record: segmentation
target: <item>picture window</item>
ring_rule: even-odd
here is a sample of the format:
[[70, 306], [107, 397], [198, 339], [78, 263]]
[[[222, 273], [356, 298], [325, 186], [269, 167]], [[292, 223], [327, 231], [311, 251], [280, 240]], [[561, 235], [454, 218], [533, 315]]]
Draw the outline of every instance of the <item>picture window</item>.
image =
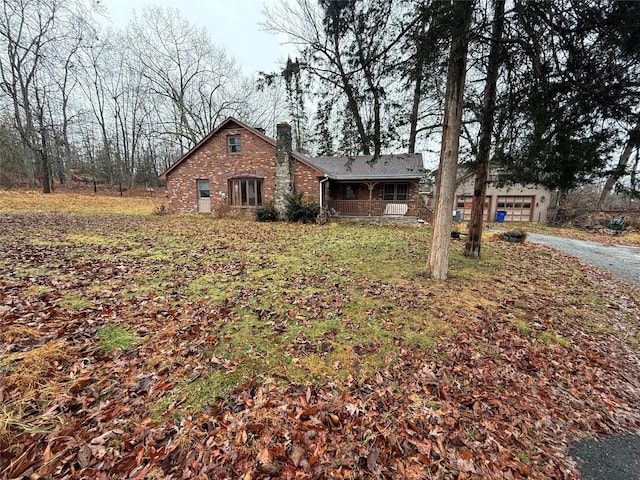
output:
[[230, 182], [231, 202], [232, 206], [262, 206], [262, 199], [263, 181], [260, 179], [235, 179]]

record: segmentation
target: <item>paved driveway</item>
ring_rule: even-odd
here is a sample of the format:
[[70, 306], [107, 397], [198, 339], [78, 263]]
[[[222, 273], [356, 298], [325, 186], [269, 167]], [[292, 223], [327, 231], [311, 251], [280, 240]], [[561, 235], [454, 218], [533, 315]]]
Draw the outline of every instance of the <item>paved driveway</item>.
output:
[[614, 246], [606, 245], [591, 241], [578, 240], [533, 233], [527, 233], [527, 240], [531, 242], [546, 245], [576, 257], [587, 263], [611, 272], [635, 284], [640, 286], [640, 247], [622, 246], [618, 245]]
[[[590, 440], [576, 443], [571, 449], [569, 453], [577, 462], [584, 480], [640, 480], [640, 436], [631, 436], [613, 437]], [[610, 246], [590, 241], [570, 239], [541, 234], [529, 233], [526, 238], [531, 242], [545, 245], [574, 256], [589, 264], [611, 272], [635, 284], [640, 286], [640, 247], [618, 246]]]

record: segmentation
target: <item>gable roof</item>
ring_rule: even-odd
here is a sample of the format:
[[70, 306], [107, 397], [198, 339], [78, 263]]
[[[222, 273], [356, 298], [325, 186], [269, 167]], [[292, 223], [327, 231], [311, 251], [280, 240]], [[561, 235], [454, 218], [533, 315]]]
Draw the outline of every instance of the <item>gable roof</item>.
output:
[[[276, 141], [259, 130], [248, 125], [232, 117], [227, 117], [220, 125], [214, 129], [198, 143], [183, 155], [172, 165], [160, 175], [160, 179], [166, 179], [166, 176], [174, 170], [179, 165], [190, 157], [196, 152], [214, 136], [223, 130], [230, 128], [241, 128], [262, 139], [274, 147], [276, 147]], [[290, 153], [293, 158], [313, 168], [318, 169], [313, 165], [311, 165], [306, 157], [294, 151], [290, 152]]]
[[[373, 156], [318, 157], [311, 158], [292, 150], [290, 154], [293, 158], [315, 170], [322, 175], [334, 180], [410, 180], [423, 178], [425, 172], [421, 154], [380, 155], [375, 162]], [[230, 128], [241, 128], [262, 139], [276, 149], [276, 141], [266, 135], [261, 131], [252, 127], [233, 117], [228, 117], [218, 126], [193, 147], [179, 158], [176, 162], [160, 175], [160, 179], [166, 179], [168, 174], [194, 154], [214, 136], [223, 130]]]
[[374, 156], [327, 157], [307, 158], [307, 162], [324, 172], [331, 180], [409, 180], [422, 178], [426, 171], [423, 165], [421, 153], [411, 154], [381, 155], [374, 161]]

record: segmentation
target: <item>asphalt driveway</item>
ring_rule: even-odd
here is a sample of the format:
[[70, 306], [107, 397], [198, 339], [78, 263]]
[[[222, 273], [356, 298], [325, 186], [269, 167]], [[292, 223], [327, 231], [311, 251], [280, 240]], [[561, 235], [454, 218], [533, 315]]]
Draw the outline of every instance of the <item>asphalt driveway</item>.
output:
[[[626, 436], [595, 439], [576, 443], [571, 449], [569, 453], [577, 462], [584, 480], [640, 480], [640, 436], [630, 435]], [[640, 286], [640, 247], [618, 246], [604, 245], [596, 242], [564, 238], [541, 234], [529, 233], [526, 238], [531, 242], [544, 245], [561, 251], [576, 257], [584, 262], [608, 271]]]
[[592, 241], [578, 240], [533, 233], [527, 233], [527, 240], [533, 243], [543, 244], [576, 257], [587, 263], [613, 273], [635, 284], [640, 286], [640, 247], [613, 245], [605, 245]]

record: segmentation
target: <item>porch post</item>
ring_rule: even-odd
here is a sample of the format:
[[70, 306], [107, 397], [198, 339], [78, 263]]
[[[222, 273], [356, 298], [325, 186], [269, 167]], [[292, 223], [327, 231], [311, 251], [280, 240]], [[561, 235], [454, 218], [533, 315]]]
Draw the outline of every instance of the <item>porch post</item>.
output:
[[372, 182], [367, 182], [367, 185], [369, 189], [369, 202], [368, 215], [369, 217], [372, 216], [372, 194], [374, 187], [376, 183]]

